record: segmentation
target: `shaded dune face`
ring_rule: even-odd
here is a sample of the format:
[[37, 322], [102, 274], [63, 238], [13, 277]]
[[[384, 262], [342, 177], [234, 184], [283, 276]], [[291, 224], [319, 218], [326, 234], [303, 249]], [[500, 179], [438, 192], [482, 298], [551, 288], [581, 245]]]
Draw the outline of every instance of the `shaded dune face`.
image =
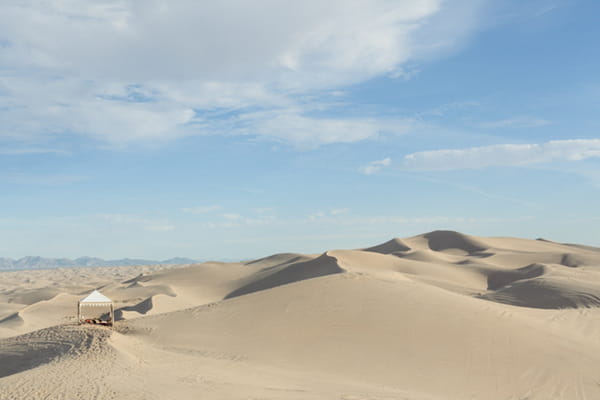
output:
[[144, 315], [151, 311], [153, 307], [153, 297], [149, 297], [137, 304], [130, 306], [122, 307], [114, 311], [115, 320], [123, 319], [123, 311], [132, 311]]
[[412, 249], [407, 245], [400, 239], [395, 238], [382, 244], [367, 248], [364, 249], [364, 251], [374, 252], [384, 254], [391, 254], [401, 252], [406, 252]]
[[2, 326], [9, 327], [19, 327], [23, 325], [24, 321], [20, 316], [18, 312], [11, 314], [4, 318], [0, 319], [0, 324], [2, 324]]
[[252, 260], [245, 263], [246, 266], [255, 267], [276, 268], [283, 265], [298, 262], [307, 261], [313, 258], [301, 254], [291, 253], [281, 253], [266, 257], [255, 260]]
[[13, 290], [5, 294], [8, 303], [15, 303], [29, 305], [37, 303], [42, 301], [46, 301], [51, 299], [61, 292], [59, 289], [49, 287], [49, 288], [32, 289], [20, 290]]
[[533, 308], [548, 309], [581, 308], [596, 307], [600, 307], [600, 291], [597, 285], [576, 284], [564, 282], [540, 279], [530, 279], [524, 281], [516, 282], [510, 286], [504, 287], [496, 291], [485, 294], [479, 297], [487, 300], [516, 306]]
[[515, 270], [497, 271], [491, 272], [488, 276], [488, 286], [489, 292], [480, 296], [480, 298], [511, 305], [534, 308], [551, 309], [596, 307], [600, 306], [600, 286], [566, 276], [553, 274], [552, 268], [545, 265], [536, 263]]
[[[279, 264], [272, 268], [268, 268], [260, 272], [253, 280], [228, 294], [225, 298], [231, 298], [284, 285], [301, 281], [344, 272], [344, 271], [339, 265], [336, 258], [325, 253], [310, 261], [287, 264]], [[292, 258], [292, 261], [296, 258]]]
[[571, 254], [564, 254], [561, 258], [560, 264], [561, 264], [568, 267], [575, 268], [585, 264], [585, 261], [583, 260], [579, 257], [575, 255]]
[[450, 249], [459, 249], [471, 254], [484, 251], [488, 249], [488, 247], [479, 241], [468, 236], [454, 231], [433, 231], [422, 236], [428, 240], [429, 249], [436, 251], [442, 251]]
[[515, 270], [501, 271], [497, 271], [493, 272], [488, 275], [488, 290], [496, 290], [520, 280], [530, 279], [538, 277], [543, 275], [546, 269], [546, 267], [542, 264], [532, 264]]

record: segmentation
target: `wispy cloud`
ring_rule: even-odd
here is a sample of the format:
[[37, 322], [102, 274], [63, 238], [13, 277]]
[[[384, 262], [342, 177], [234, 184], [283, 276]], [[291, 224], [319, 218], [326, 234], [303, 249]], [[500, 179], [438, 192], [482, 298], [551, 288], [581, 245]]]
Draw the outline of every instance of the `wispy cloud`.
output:
[[221, 215], [221, 216], [227, 220], [233, 221], [237, 221], [242, 219], [243, 218], [240, 214], [232, 213], [225, 213]]
[[348, 208], [341, 208], [339, 209], [334, 209], [330, 211], [330, 214], [333, 215], [339, 215], [346, 214], [351, 210]]
[[197, 206], [184, 208], [180, 209], [185, 213], [196, 214], [202, 214], [211, 213], [219, 210], [223, 208], [219, 205], [211, 205], [209, 206]]
[[564, 7], [570, 5], [570, 4], [571, 3], [562, 1], [560, 2], [548, 2], [538, 9], [534, 11], [534, 17], [540, 17]]
[[272, 106], [265, 110], [253, 111], [249, 110], [231, 113], [224, 113], [223, 117], [218, 117], [214, 120], [209, 117], [198, 117], [193, 127], [196, 133], [202, 132], [204, 134], [221, 133], [229, 135], [248, 136], [288, 144], [298, 149], [304, 150], [335, 143], [352, 143], [379, 138], [385, 136], [405, 135], [421, 127], [419, 122], [411, 118], [371, 116], [356, 117], [340, 115], [326, 117], [321, 115], [323, 110], [332, 111], [338, 104], [323, 101], [312, 98], [308, 103], [283, 106]]
[[391, 165], [392, 161], [391, 158], [385, 158], [381, 160], [374, 161], [360, 168], [359, 170], [364, 174], [370, 175], [380, 171], [382, 169]]
[[331, 218], [330, 219], [342, 216], [348, 214], [350, 210], [349, 208], [340, 208], [338, 209], [332, 209], [326, 212], [324, 211], [318, 211], [313, 213], [308, 216], [308, 220], [310, 221], [314, 221], [327, 218]]
[[443, 104], [433, 108], [417, 113], [416, 117], [419, 118], [438, 117], [442, 117], [447, 115], [451, 113], [455, 114], [462, 111], [478, 107], [480, 106], [480, 103], [475, 101], [470, 100], [468, 101], [460, 101]]
[[518, 116], [516, 117], [493, 121], [483, 122], [478, 125], [482, 128], [488, 129], [509, 128], [533, 128], [545, 126], [551, 124], [551, 121], [545, 119], [527, 116]]
[[237, 228], [251, 226], [263, 226], [272, 224], [277, 222], [277, 218], [273, 215], [269, 215], [247, 216], [235, 213], [225, 213], [220, 215], [221, 219], [219, 220], [214, 220], [202, 223], [202, 227], [209, 229], [223, 229]]
[[552, 141], [539, 144], [505, 144], [459, 149], [449, 149], [417, 152], [405, 156], [402, 163], [403, 168], [413, 170], [437, 170], [470, 169], [482, 168], [494, 166], [520, 166], [543, 163], [561, 160], [572, 161], [578, 161], [590, 158], [600, 157], [600, 139], [575, 139]]
[[273, 111], [247, 114], [238, 119], [230, 131], [234, 133], [252, 135], [273, 140], [289, 143], [300, 148], [310, 148], [333, 143], [352, 143], [369, 139], [374, 139], [384, 134], [403, 133], [410, 128], [410, 120], [390, 120], [370, 118], [322, 118], [312, 117], [296, 110], [277, 110]]

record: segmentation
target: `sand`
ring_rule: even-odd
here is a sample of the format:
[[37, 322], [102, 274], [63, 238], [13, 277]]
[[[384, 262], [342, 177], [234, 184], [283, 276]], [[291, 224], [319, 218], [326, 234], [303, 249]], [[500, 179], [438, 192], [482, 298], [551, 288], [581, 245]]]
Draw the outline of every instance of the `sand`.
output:
[[[171, 267], [152, 266], [70, 269], [0, 273], [0, 399], [457, 399], [600, 399], [600, 248], [526, 239], [475, 237], [449, 231], [438, 231], [362, 249], [329, 251], [313, 255], [286, 253], [248, 262], [199, 264]], [[77, 300], [96, 288], [115, 301], [118, 320], [114, 329], [74, 324]]]

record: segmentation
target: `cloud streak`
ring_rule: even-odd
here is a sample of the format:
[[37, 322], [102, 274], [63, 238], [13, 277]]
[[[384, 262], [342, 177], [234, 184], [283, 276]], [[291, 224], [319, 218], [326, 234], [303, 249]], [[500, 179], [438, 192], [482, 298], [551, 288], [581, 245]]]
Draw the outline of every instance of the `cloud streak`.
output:
[[579, 161], [587, 159], [600, 157], [600, 139], [573, 139], [571, 140], [560, 140], [537, 144], [505, 144], [457, 149], [448, 149], [418, 152], [407, 155], [403, 158], [402, 165], [403, 169], [414, 170], [441, 170], [474, 169], [498, 166], [522, 166], [560, 161]]
[[385, 159], [374, 161], [364, 166], [359, 169], [361, 173], [368, 175], [374, 174], [378, 172], [382, 169], [390, 166], [392, 162], [391, 158], [385, 158]]
[[208, 206], [198, 206], [182, 208], [181, 211], [185, 213], [194, 214], [203, 214], [212, 213], [222, 209], [223, 208], [219, 205], [212, 205]]
[[535, 128], [549, 125], [551, 122], [545, 119], [525, 116], [520, 116], [511, 118], [494, 121], [484, 122], [479, 125], [483, 128], [490, 129], [513, 128]]

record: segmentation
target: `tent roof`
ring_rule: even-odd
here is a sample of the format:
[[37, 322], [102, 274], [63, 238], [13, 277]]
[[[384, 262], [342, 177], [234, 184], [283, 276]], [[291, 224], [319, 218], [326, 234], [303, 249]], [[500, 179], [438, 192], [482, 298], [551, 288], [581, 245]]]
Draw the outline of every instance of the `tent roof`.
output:
[[93, 292], [86, 297], [80, 300], [80, 303], [112, 303], [112, 300], [111, 300], [96, 290], [93, 291]]

